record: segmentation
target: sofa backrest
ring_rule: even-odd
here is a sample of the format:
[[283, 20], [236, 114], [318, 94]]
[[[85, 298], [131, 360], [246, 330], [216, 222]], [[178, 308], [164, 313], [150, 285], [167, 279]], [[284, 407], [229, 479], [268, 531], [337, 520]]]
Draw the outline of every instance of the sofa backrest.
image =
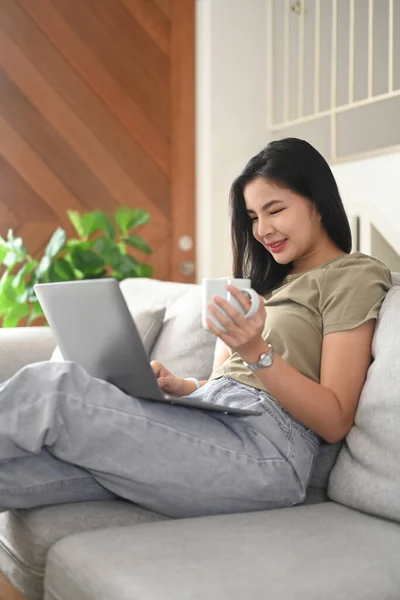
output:
[[392, 285], [395, 286], [400, 286], [400, 273], [396, 272], [392, 272]]
[[344, 443], [330, 477], [328, 491], [331, 499], [359, 510], [400, 522], [400, 434], [400, 364], [399, 351], [400, 329], [400, 285], [396, 285], [399, 281], [397, 275], [394, 279], [395, 284], [386, 296], [381, 308], [374, 335], [372, 348], [374, 360], [370, 367], [357, 410], [355, 422]]
[[182, 377], [192, 376], [202, 380], [207, 378], [211, 375], [216, 340], [215, 336], [201, 327], [201, 285], [159, 281], [150, 279], [139, 278], [137, 279], [127, 279], [121, 282], [121, 290], [130, 309], [165, 305], [166, 309], [163, 326], [150, 354], [150, 360], [158, 360], [176, 375]]
[[181, 296], [191, 289], [201, 287], [196, 284], [174, 282], [145, 278], [129, 278], [121, 281], [120, 286], [122, 292], [128, 305], [138, 308], [144, 308], [158, 306], [164, 306], [168, 308]]

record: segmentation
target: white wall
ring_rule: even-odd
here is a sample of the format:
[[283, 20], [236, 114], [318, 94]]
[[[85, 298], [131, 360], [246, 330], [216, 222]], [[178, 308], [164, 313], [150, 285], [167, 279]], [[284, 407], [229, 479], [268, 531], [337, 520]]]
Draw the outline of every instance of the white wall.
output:
[[251, 0], [251, 11], [249, 0], [197, 0], [196, 5], [196, 168], [197, 175], [196, 198], [197, 274], [197, 280], [201, 281], [202, 277], [219, 277], [231, 274], [231, 249], [228, 204], [230, 185], [249, 159], [254, 154], [268, 143], [267, 124], [267, 52], [266, 43], [267, 21], [267, 4], [265, 0]]
[[[196, 196], [197, 272], [198, 282], [204, 277], [219, 277], [231, 274], [231, 250], [228, 199], [230, 184], [243, 168], [248, 159], [272, 139], [267, 127], [267, 0], [197, 0], [196, 5], [196, 169], [197, 173]], [[362, 215], [362, 251], [371, 252], [374, 235], [371, 231], [370, 221], [400, 255], [400, 240], [398, 234], [400, 227], [400, 152], [334, 165], [333, 170], [348, 212]]]
[[390, 245], [395, 252], [400, 255], [400, 151], [387, 154], [334, 165], [332, 169], [340, 190], [344, 204], [349, 215], [353, 214], [361, 216], [361, 250], [383, 260], [392, 268], [397, 270], [400, 263], [394, 264], [393, 253], [389, 247], [385, 250], [384, 245], [371, 228], [371, 224]]

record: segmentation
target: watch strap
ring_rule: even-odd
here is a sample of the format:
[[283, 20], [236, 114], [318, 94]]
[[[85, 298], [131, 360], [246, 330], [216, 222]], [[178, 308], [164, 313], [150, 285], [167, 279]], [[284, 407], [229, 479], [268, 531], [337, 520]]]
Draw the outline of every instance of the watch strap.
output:
[[243, 360], [243, 364], [252, 371], [256, 371], [261, 369], [268, 368], [273, 363], [274, 352], [271, 345], [268, 343], [268, 350], [260, 355], [259, 360], [253, 363], [248, 363]]

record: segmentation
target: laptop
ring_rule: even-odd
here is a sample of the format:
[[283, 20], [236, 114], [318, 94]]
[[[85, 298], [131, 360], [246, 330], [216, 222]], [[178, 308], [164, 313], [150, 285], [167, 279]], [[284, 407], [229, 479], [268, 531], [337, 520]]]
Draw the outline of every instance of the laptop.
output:
[[33, 287], [65, 360], [71, 361], [79, 364], [91, 375], [111, 383], [130, 396], [145, 400], [154, 401], [241, 416], [262, 414], [261, 409], [249, 407], [244, 408], [224, 406], [204, 401], [195, 397], [175, 397], [167, 395], [159, 387], [137, 329], [117, 281], [113, 278], [37, 284]]

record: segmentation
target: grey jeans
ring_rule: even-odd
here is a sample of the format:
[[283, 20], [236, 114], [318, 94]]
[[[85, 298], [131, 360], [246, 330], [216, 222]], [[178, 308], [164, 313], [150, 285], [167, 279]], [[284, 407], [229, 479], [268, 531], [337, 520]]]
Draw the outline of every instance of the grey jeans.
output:
[[75, 363], [44, 362], [28, 366], [0, 385], [0, 508], [25, 508], [57, 503], [122, 497], [146, 508], [171, 517], [184, 517], [287, 507], [303, 501], [319, 443], [318, 437], [291, 417], [269, 395], [225, 377], [209, 382], [194, 394], [212, 402], [245, 406], [256, 403], [262, 408], [262, 415], [241, 417], [136, 399], [128, 396], [109, 383], [93, 378]]

